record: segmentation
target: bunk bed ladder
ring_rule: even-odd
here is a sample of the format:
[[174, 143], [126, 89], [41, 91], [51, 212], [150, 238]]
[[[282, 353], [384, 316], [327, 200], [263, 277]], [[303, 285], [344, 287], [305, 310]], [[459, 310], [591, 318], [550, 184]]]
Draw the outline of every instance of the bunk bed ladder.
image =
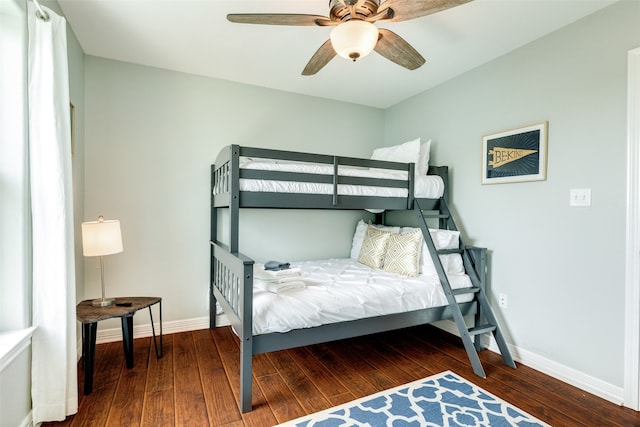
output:
[[[428, 218], [438, 218], [440, 228], [458, 231], [444, 198], [441, 198], [437, 213], [425, 213], [421, 207], [418, 198], [414, 202], [414, 209], [421, 229], [447, 299], [454, 319], [473, 369], [479, 377], [487, 378], [478, 354], [483, 347], [481, 338], [485, 334], [491, 332], [497, 344], [505, 364], [516, 369], [516, 367], [505, 339], [482, 286], [481, 278], [473, 267], [475, 263], [469, 250], [464, 244], [461, 237], [458, 250], [438, 250], [432, 240], [426, 220]], [[463, 258], [465, 269], [471, 279], [472, 287], [468, 288], [452, 290], [447, 276], [440, 260], [439, 255], [459, 252]], [[458, 295], [472, 293], [479, 306], [479, 312], [475, 317], [475, 323], [474, 327], [469, 327], [455, 298]]]

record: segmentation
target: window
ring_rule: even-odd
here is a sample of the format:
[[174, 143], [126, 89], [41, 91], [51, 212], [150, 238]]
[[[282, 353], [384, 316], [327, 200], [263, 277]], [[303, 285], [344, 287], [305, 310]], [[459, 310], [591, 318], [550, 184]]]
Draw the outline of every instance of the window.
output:
[[0, 74], [0, 161], [0, 305], [0, 332], [27, 328], [31, 325], [30, 303], [30, 279], [29, 216], [27, 125], [27, 33], [25, 15], [26, 2], [0, 2], [0, 67], [4, 70]]

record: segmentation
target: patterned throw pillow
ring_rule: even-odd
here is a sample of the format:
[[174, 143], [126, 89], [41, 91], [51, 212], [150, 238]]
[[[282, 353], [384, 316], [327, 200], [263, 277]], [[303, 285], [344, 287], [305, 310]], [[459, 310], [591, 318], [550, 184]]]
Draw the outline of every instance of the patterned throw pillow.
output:
[[358, 259], [360, 263], [367, 265], [372, 268], [382, 268], [387, 242], [392, 234], [392, 233], [378, 229], [368, 225], [365, 235], [360, 253]]
[[420, 255], [422, 246], [422, 234], [419, 228], [411, 232], [402, 234], [392, 234], [388, 241], [384, 259], [383, 270], [394, 273], [412, 277], [419, 276]]
[[389, 226], [378, 224], [374, 224], [368, 223], [360, 219], [357, 224], [352, 241], [352, 246], [350, 254], [350, 258], [357, 260], [359, 256], [366, 231], [369, 225], [378, 229], [387, 231], [395, 233], [399, 233], [401, 231], [401, 227], [397, 226]]

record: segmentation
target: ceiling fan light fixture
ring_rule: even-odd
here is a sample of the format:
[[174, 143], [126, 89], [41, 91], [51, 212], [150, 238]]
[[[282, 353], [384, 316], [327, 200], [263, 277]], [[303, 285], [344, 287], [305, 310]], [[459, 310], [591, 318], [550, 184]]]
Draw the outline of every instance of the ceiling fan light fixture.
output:
[[378, 40], [378, 28], [372, 23], [360, 20], [350, 20], [340, 24], [333, 29], [330, 35], [331, 43], [337, 54], [347, 59], [354, 61], [367, 55], [372, 52]]

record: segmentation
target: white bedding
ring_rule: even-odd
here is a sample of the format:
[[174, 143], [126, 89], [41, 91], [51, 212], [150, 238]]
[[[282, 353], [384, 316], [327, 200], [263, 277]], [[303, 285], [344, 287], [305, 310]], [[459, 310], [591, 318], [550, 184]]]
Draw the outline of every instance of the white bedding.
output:
[[[269, 192], [319, 194], [333, 194], [333, 185], [329, 184], [268, 180], [240, 179], [240, 191]], [[284, 163], [269, 161], [257, 161], [246, 158], [241, 158], [240, 167], [244, 169], [279, 171], [329, 175], [333, 175], [333, 166], [329, 165], [309, 163]], [[339, 184], [337, 194], [344, 195], [390, 197], [407, 197], [407, 189], [397, 188], [392, 188]], [[423, 198], [437, 198], [442, 197], [444, 190], [444, 182], [440, 176], [432, 175], [416, 175], [414, 190], [414, 197]], [[394, 179], [406, 179], [407, 173], [402, 171], [396, 171], [377, 169], [367, 169], [339, 166], [339, 175], [346, 176]]]
[[[307, 328], [325, 324], [446, 305], [448, 304], [437, 275], [433, 274], [424, 274], [417, 277], [406, 277], [376, 269], [372, 269], [352, 259], [331, 259], [327, 260], [294, 263], [293, 267], [300, 268], [302, 273], [301, 279], [305, 284], [304, 288], [297, 288], [278, 293], [270, 292], [263, 287], [254, 287], [253, 316], [253, 335], [276, 332], [286, 332], [293, 329]], [[465, 273], [460, 275], [448, 275], [452, 289], [472, 287], [470, 279]], [[471, 295], [456, 296], [460, 303], [472, 300]]]

